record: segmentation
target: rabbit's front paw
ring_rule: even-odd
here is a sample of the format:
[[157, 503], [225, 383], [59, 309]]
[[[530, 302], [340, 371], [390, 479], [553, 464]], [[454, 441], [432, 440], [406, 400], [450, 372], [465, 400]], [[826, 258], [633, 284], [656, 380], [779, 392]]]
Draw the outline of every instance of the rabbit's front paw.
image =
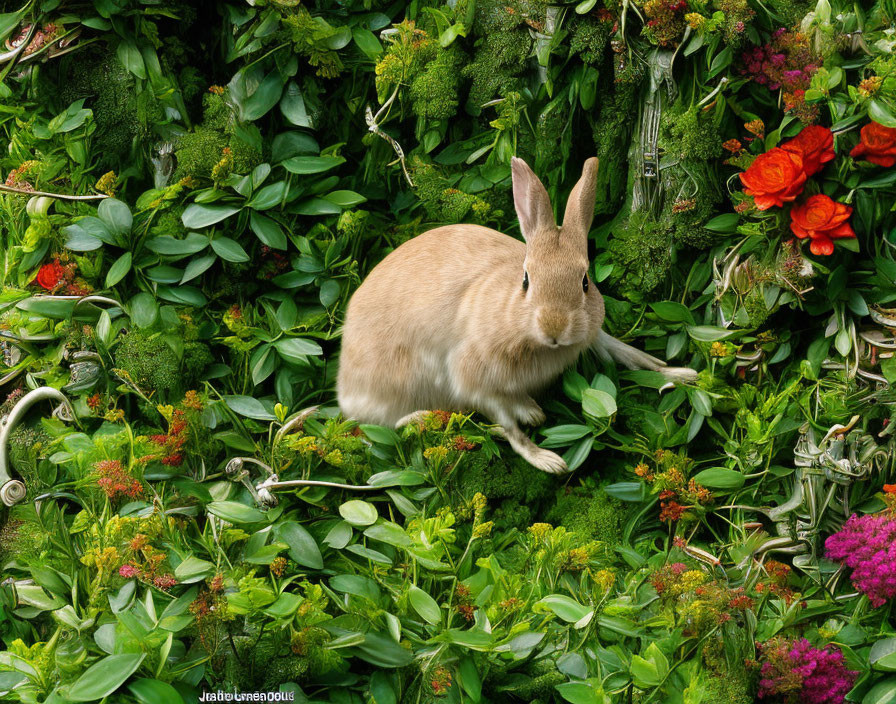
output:
[[537, 402], [530, 398], [526, 398], [517, 405], [514, 409], [514, 414], [519, 422], [524, 425], [534, 427], [542, 425], [546, 419], [546, 415]]
[[568, 464], [560, 456], [553, 452], [536, 446], [529, 454], [526, 458], [528, 462], [538, 469], [551, 474], [561, 474], [569, 472]]

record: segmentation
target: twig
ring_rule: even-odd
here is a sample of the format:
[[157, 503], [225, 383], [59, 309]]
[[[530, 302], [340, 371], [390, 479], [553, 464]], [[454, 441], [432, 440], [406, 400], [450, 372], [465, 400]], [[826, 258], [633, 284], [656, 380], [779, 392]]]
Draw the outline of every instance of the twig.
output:
[[370, 106], [366, 106], [365, 119], [370, 131], [381, 138], [390, 143], [397, 155], [402, 167], [403, 173], [409, 185], [413, 188], [415, 185], [410, 176], [406, 165], [404, 152], [400, 144], [392, 137], [381, 130], [378, 123], [383, 114], [389, 107], [397, 96], [400, 86], [396, 86], [392, 94], [374, 116]]
[[41, 191], [24, 189], [0, 184], [0, 192], [5, 192], [24, 195], [35, 196], [44, 196], [63, 200], [78, 201], [105, 199], [111, 197], [104, 194], [87, 195], [79, 196], [46, 192]]

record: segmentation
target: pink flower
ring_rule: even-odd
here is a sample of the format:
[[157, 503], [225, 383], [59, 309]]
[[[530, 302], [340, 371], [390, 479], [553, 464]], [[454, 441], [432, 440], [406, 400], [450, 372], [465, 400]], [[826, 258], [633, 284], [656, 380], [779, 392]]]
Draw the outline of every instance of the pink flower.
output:
[[821, 649], [815, 647], [805, 638], [793, 642], [777, 637], [761, 646], [764, 661], [761, 667], [758, 698], [762, 699], [769, 696], [777, 696], [805, 704], [842, 704], [855, 682], [858, 672], [847, 669], [842, 651], [834, 646], [827, 646]]
[[838, 562], [852, 569], [851, 580], [854, 586], [869, 597], [872, 606], [877, 607], [881, 606], [896, 595], [896, 522], [884, 515], [868, 515], [858, 516], [854, 513], [837, 533], [827, 538], [825, 545], [827, 558]]
[[166, 574], [158, 576], [153, 579], [153, 584], [158, 588], [166, 591], [178, 583], [176, 579], [171, 575]]
[[133, 578], [138, 576], [140, 572], [136, 567], [128, 563], [123, 565], [119, 569], [119, 575], [127, 579]]

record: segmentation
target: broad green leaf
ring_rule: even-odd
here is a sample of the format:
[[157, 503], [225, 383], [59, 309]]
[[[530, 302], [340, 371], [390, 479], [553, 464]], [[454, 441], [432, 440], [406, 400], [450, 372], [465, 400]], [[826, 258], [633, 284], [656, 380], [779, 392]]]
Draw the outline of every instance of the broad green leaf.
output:
[[437, 625], [441, 622], [442, 614], [440, 607], [434, 598], [423, 590], [416, 586], [412, 585], [409, 590], [408, 598], [411, 605], [418, 615], [431, 625]]
[[128, 690], [140, 704], [159, 704], [163, 702], [166, 704], [183, 704], [183, 700], [179, 692], [171, 685], [156, 679], [140, 678], [128, 684]]
[[295, 521], [286, 521], [275, 525], [274, 532], [277, 538], [288, 545], [290, 558], [300, 565], [314, 569], [323, 569], [324, 563], [320, 550], [314, 538], [302, 525]]
[[241, 246], [235, 241], [226, 237], [220, 237], [212, 239], [210, 243], [212, 248], [217, 255], [228, 262], [239, 263], [249, 261], [249, 256]]
[[125, 68], [136, 76], [141, 79], [146, 79], [147, 75], [143, 57], [133, 39], [127, 38], [120, 41], [115, 53]]
[[214, 501], [206, 505], [206, 510], [210, 513], [230, 523], [237, 524], [246, 524], [266, 522], [266, 514], [258, 509], [250, 507], [235, 501]]
[[192, 203], [184, 211], [181, 217], [182, 222], [184, 226], [190, 229], [199, 229], [211, 226], [228, 218], [239, 211], [238, 207], [222, 205], [215, 205]]
[[607, 392], [591, 388], [587, 388], [582, 393], [582, 406], [585, 413], [597, 418], [604, 418], [612, 416], [617, 410], [616, 400]]
[[554, 594], [546, 596], [537, 602], [534, 606], [549, 610], [566, 622], [573, 623], [580, 621], [589, 614], [592, 610], [576, 601], [570, 597], [559, 594]]
[[739, 489], [745, 484], [745, 478], [743, 474], [735, 470], [721, 467], [711, 467], [697, 473], [693, 478], [696, 483], [711, 489]]
[[350, 500], [339, 506], [339, 513], [350, 524], [356, 526], [369, 526], [376, 522], [379, 516], [378, 512], [375, 506], [363, 500]]
[[91, 666], [68, 688], [65, 699], [76, 702], [89, 702], [101, 699], [115, 692], [139, 667], [146, 655], [142, 653], [138, 654], [129, 654], [108, 655]]
[[345, 162], [344, 157], [322, 156], [297, 156], [285, 160], [281, 163], [289, 172], [297, 174], [315, 174], [324, 172], [333, 169]]
[[251, 396], [233, 395], [224, 397], [225, 402], [230, 409], [240, 415], [257, 420], [268, 421], [273, 421], [277, 418], [257, 399]]
[[105, 284], [108, 289], [120, 282], [127, 274], [130, 270], [132, 262], [132, 256], [131, 252], [124, 252], [112, 265], [107, 273]]

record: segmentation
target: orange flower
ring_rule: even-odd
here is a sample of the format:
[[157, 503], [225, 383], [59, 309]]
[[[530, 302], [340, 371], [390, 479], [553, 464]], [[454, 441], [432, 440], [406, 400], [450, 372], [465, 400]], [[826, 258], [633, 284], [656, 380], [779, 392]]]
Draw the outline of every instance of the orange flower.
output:
[[860, 133], [861, 137], [860, 143], [849, 152], [852, 157], [863, 157], [870, 162], [885, 167], [892, 167], [896, 162], [896, 128], [887, 127], [875, 122], [871, 122], [862, 128]]
[[811, 176], [820, 171], [824, 164], [834, 159], [835, 155], [833, 147], [833, 135], [830, 129], [819, 125], [811, 125], [804, 128], [796, 137], [781, 145], [781, 149], [798, 154], [802, 157], [804, 170], [807, 176]]
[[896, 484], [884, 484], [883, 487], [883, 492], [889, 494], [896, 494]]
[[795, 206], [791, 212], [791, 229], [798, 238], [811, 238], [810, 250], [815, 255], [831, 255], [834, 250], [833, 239], [844, 238], [854, 238], [855, 234], [848, 221], [852, 211], [851, 207], [834, 201], [826, 195], [820, 194], [809, 197], [803, 204]]
[[746, 194], [754, 197], [756, 207], [760, 210], [766, 210], [774, 206], [782, 206], [787, 202], [794, 201], [801, 191], [806, 180], [802, 157], [798, 154], [777, 147], [757, 157], [747, 170], [740, 175]]

